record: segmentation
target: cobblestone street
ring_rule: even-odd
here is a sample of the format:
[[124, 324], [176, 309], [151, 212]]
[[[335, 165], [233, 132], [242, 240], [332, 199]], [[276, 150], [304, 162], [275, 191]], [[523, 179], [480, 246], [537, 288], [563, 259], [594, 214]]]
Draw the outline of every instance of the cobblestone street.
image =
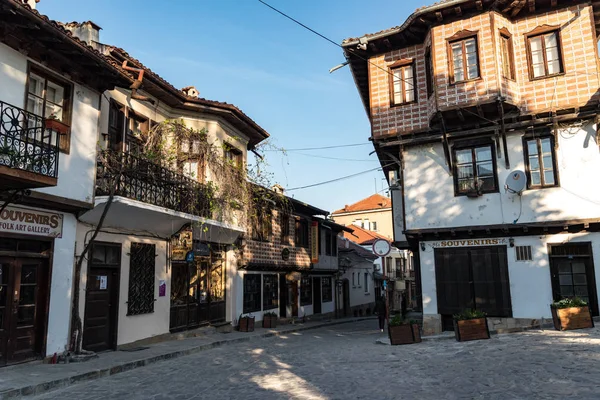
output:
[[416, 345], [393, 347], [374, 343], [384, 335], [375, 330], [376, 321], [369, 320], [218, 348], [174, 360], [164, 362], [46, 394], [37, 399], [258, 399], [464, 399], [520, 399], [527, 398], [560, 399], [568, 398], [595, 399], [600, 398], [600, 329], [574, 332], [540, 331], [507, 335], [493, 336], [491, 340], [463, 343], [452, 340], [427, 341]]

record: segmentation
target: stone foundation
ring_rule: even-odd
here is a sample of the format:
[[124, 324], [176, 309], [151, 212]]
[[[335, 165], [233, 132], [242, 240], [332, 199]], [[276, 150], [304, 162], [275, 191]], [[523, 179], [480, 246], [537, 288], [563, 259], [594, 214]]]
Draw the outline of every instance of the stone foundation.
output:
[[423, 332], [423, 336], [437, 335], [442, 333], [442, 322], [440, 314], [423, 314], [423, 326], [422, 328]]

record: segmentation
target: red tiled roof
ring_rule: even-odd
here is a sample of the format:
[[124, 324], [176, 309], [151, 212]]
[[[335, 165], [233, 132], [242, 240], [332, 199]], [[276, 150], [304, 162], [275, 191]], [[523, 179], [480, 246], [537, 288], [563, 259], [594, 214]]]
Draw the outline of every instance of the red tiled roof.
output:
[[347, 205], [342, 209], [333, 212], [332, 215], [353, 212], [374, 210], [385, 209], [391, 208], [391, 199], [387, 197], [383, 196], [379, 194], [374, 194], [351, 205]]
[[370, 259], [374, 260], [378, 258], [378, 256], [356, 243], [351, 239], [343, 238], [338, 236], [337, 241], [338, 249], [339, 253], [348, 252], [353, 252], [364, 258]]
[[370, 245], [377, 239], [383, 239], [389, 241], [388, 238], [373, 231], [367, 230], [358, 226], [353, 225], [352, 228], [354, 231], [353, 233], [343, 232], [344, 237], [357, 243], [360, 245]]

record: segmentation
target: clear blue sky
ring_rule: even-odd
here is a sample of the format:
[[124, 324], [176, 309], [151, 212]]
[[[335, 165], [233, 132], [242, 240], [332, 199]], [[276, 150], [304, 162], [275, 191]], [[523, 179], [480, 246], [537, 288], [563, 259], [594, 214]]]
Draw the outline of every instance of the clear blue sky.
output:
[[[91, 20], [102, 27], [101, 42], [121, 47], [178, 88], [190, 85], [197, 86], [201, 97], [235, 104], [269, 132], [275, 145], [287, 149], [368, 142], [370, 131], [369, 123], [348, 67], [329, 74], [330, 68], [344, 61], [341, 49], [305, 30], [255, 0], [85, 0], [41, 0], [37, 9], [51, 18], [65, 22]], [[420, 0], [267, 0], [271, 5], [285, 12], [338, 43], [348, 37], [354, 37], [399, 25], [418, 7], [432, 3]], [[352, 159], [361, 161], [328, 160], [289, 152], [287, 156], [272, 152], [266, 154], [276, 182], [288, 188], [303, 186], [371, 169], [379, 165], [375, 155], [368, 156], [374, 148], [370, 144], [364, 146], [305, 152], [312, 155]], [[383, 172], [376, 171], [354, 178], [313, 188], [288, 192], [296, 198], [331, 211], [366, 197], [384, 188]]]

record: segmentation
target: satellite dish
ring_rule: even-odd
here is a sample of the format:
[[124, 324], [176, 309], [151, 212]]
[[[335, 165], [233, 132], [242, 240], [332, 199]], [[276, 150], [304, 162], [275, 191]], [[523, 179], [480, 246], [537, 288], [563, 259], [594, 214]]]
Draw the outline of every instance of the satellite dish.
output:
[[526, 176], [524, 172], [519, 170], [515, 170], [510, 173], [506, 180], [505, 187], [506, 191], [513, 193], [521, 194], [521, 192], [525, 189], [527, 181]]

